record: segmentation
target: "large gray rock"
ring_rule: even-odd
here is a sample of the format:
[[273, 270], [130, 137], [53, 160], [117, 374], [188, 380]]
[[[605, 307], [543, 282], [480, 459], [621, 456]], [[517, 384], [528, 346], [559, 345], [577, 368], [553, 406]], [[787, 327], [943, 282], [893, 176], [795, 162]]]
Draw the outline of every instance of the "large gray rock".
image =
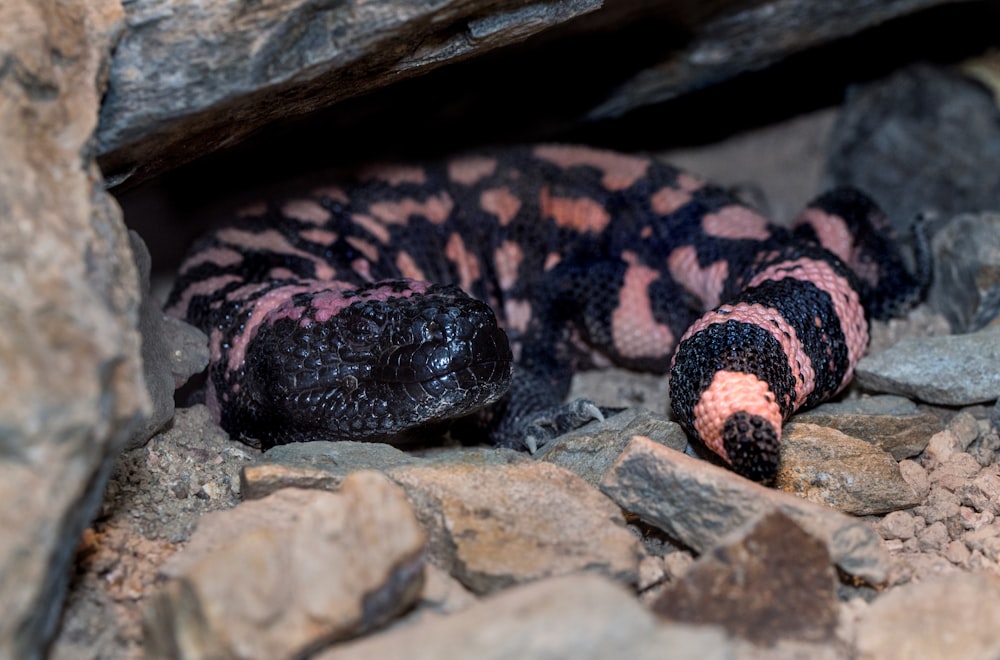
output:
[[[456, 115], [478, 116], [477, 108], [499, 105], [521, 109], [526, 87], [534, 105], [559, 108], [565, 121], [606, 119], [772, 64], [789, 55], [947, 0], [855, 0], [821, 4], [804, 0], [721, 0], [707, 9], [695, 3], [581, 0], [386, 2], [299, 0], [251, 4], [238, 0], [191, 3], [137, 0], [127, 3], [128, 32], [117, 52], [111, 72], [111, 88], [102, 113], [100, 139], [103, 166], [118, 180], [140, 181], [177, 165], [233, 145], [268, 124], [295, 118], [451, 63], [505, 47], [507, 58], [467, 70], [444, 85], [448, 95], [437, 118], [445, 122]], [[427, 97], [419, 92], [407, 102], [393, 104], [407, 109]], [[568, 35], [576, 39], [573, 54], [564, 47]], [[536, 35], [540, 37], [515, 48], [508, 48]]]
[[242, 0], [226, 0], [204, 3], [172, 3], [159, 0], [138, 0], [126, 4], [128, 31], [115, 53], [109, 92], [102, 110], [99, 143], [105, 171], [138, 178], [235, 143], [273, 120], [295, 117], [401, 79], [426, 72], [442, 64], [522, 40], [539, 31], [600, 7], [600, 0], [535, 0], [527, 3], [515, 0], [487, 3], [452, 0], [431, 3], [300, 0], [248, 4]]
[[833, 562], [843, 571], [870, 585], [881, 585], [887, 581], [889, 569], [888, 556], [876, 534], [862, 522], [834, 510], [752, 482], [730, 471], [691, 457], [639, 436], [634, 438], [601, 482], [601, 489], [624, 509], [639, 516], [642, 520], [663, 530], [672, 538], [699, 552], [708, 552], [736, 530], [767, 514], [778, 511], [791, 518], [808, 533], [824, 543]]
[[423, 584], [425, 536], [402, 490], [378, 472], [362, 471], [347, 477], [336, 494], [315, 490], [284, 489], [266, 498], [249, 502], [230, 510], [205, 515], [188, 548], [165, 565], [164, 572], [173, 577], [154, 600], [147, 629], [147, 653], [153, 657], [295, 658], [330, 641], [356, 636], [382, 624], [416, 602]]
[[[994, 319], [1000, 312], [1000, 212], [976, 213], [953, 217], [933, 238], [935, 277], [929, 292], [929, 303], [947, 317], [952, 327], [959, 332], [979, 329]], [[996, 195], [990, 208], [1000, 210], [1000, 195]], [[1000, 134], [997, 139], [1000, 152]], [[1000, 124], [1000, 110], [997, 115]]]
[[902, 395], [935, 404], [958, 406], [995, 401], [1000, 393], [1000, 326], [990, 326], [977, 332], [958, 335], [907, 339], [878, 354], [866, 356], [859, 362], [856, 372], [857, 383], [868, 390]]
[[921, 65], [898, 70], [886, 78], [853, 88], [849, 93], [830, 141], [828, 169], [830, 185], [849, 185], [859, 187], [877, 199], [904, 238], [917, 214], [931, 213], [945, 220], [956, 214], [995, 210], [997, 204], [996, 177], [987, 175], [1000, 168], [1000, 113], [992, 96], [986, 88], [953, 69]]
[[34, 658], [40, 655], [56, 623], [69, 576], [69, 565], [81, 533], [97, 509], [115, 454], [151, 407], [141, 369], [138, 326], [139, 282], [118, 206], [103, 191], [101, 177], [93, 161], [93, 136], [110, 48], [121, 25], [121, 6], [115, 1], [5, 0], [0, 5], [0, 173], [0, 453], [0, 604], [0, 657]]
[[655, 617], [622, 587], [596, 575], [573, 575], [544, 580], [512, 588], [492, 596], [455, 615], [428, 620], [412, 626], [401, 626], [382, 634], [336, 646], [316, 656], [318, 660], [359, 660], [367, 658], [421, 660], [456, 660], [461, 659], [498, 660], [511, 658], [597, 660], [612, 658], [655, 659], [667, 656], [682, 659], [717, 660], [735, 657], [734, 643], [717, 626], [657, 625]]

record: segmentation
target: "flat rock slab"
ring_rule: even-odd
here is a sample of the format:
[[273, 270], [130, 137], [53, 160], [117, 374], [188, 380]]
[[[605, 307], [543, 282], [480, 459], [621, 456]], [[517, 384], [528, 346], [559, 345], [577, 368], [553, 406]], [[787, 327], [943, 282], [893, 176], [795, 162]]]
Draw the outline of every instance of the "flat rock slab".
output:
[[825, 546], [780, 511], [772, 511], [734, 534], [734, 538], [705, 553], [676, 581], [665, 588], [653, 606], [654, 611], [670, 620], [704, 624], [719, 624], [730, 634], [763, 646], [772, 646], [783, 640], [834, 642], [839, 613], [836, 596], [836, 576]]
[[902, 340], [894, 346], [880, 353], [862, 358], [857, 368], [856, 377], [857, 383], [868, 390], [902, 395], [939, 405], [961, 406], [994, 401], [1000, 392], [1000, 327], [991, 326], [983, 330], [967, 334]]
[[872, 444], [826, 427], [797, 422], [785, 426], [782, 433], [781, 462], [774, 484], [782, 490], [853, 515], [874, 515], [911, 507], [920, 503], [921, 498], [902, 477], [897, 460]]
[[202, 520], [188, 548], [164, 569], [173, 578], [153, 602], [147, 629], [147, 652], [154, 657], [213, 657], [274, 658], [297, 657], [332, 641], [361, 634], [393, 618], [416, 602], [423, 583], [423, 561], [426, 538], [402, 490], [378, 472], [362, 471], [345, 478], [338, 493], [286, 489], [261, 500], [245, 503], [232, 510], [208, 514]]
[[891, 395], [878, 395], [824, 404], [796, 415], [795, 422], [802, 422], [836, 429], [847, 435], [864, 440], [889, 453], [898, 461], [918, 455], [925, 449], [929, 438], [943, 428], [942, 420], [933, 412], [922, 410], [912, 401], [903, 397]]
[[401, 626], [379, 635], [339, 645], [315, 656], [317, 660], [357, 660], [369, 658], [419, 660], [496, 660], [529, 657], [533, 660], [601, 660], [611, 658], [655, 659], [665, 657], [719, 660], [733, 657], [731, 643], [718, 627], [681, 625], [658, 625], [653, 615], [629, 591], [605, 578], [586, 574], [552, 578], [511, 588], [483, 599], [466, 610], [450, 616], [426, 620], [413, 626]]
[[421, 461], [394, 447], [382, 443], [344, 442], [329, 442], [317, 441], [276, 446], [264, 453], [260, 462], [254, 465], [246, 466], [241, 473], [241, 491], [245, 499], [259, 499], [283, 488], [311, 488], [335, 491], [346, 476], [357, 470], [370, 469], [382, 471], [392, 467]]
[[535, 458], [549, 462], [571, 470], [593, 486], [598, 486], [604, 474], [612, 465], [633, 436], [641, 435], [682, 452], [687, 445], [688, 440], [681, 427], [664, 416], [641, 408], [631, 408], [611, 416], [600, 422], [594, 422], [552, 440], [535, 454]]
[[952, 573], [945, 576], [929, 577], [924, 581], [901, 585], [878, 597], [862, 615], [857, 625], [855, 657], [861, 660], [880, 660], [884, 658], [947, 658], [957, 660], [1000, 657], [1000, 584], [996, 575], [984, 573]]
[[422, 523], [429, 531], [432, 560], [447, 570], [474, 593], [484, 594], [519, 583], [581, 570], [596, 571], [632, 585], [638, 581], [638, 564], [644, 554], [639, 538], [627, 530], [620, 508], [572, 472], [547, 463], [522, 462], [511, 465], [407, 465], [389, 470], [388, 475], [405, 489]]
[[784, 513], [810, 534], [823, 541], [833, 562], [846, 573], [871, 585], [882, 585], [887, 581], [890, 567], [888, 555], [876, 533], [863, 522], [824, 506], [751, 482], [726, 469], [714, 466], [641, 437], [635, 437], [602, 482], [601, 489], [624, 509], [635, 514], [700, 553], [707, 552], [721, 543], [735, 530], [775, 510]]

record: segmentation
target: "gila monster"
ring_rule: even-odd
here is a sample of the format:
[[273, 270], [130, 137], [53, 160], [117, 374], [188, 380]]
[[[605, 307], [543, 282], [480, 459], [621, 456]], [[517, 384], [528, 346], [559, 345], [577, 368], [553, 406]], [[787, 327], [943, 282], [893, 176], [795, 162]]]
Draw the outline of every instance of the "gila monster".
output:
[[685, 430], [743, 476], [768, 481], [777, 471], [781, 425], [795, 410], [830, 398], [848, 383], [868, 341], [868, 318], [889, 315], [915, 302], [927, 284], [927, 249], [915, 250], [917, 274], [908, 272], [879, 209], [861, 192], [844, 188], [822, 195], [803, 212], [794, 228], [777, 227], [723, 189], [654, 159], [576, 146], [540, 145], [474, 153], [427, 165], [384, 165], [365, 168], [346, 182], [244, 210], [239, 219], [199, 240], [184, 262], [166, 308], [210, 333], [211, 349], [206, 402], [229, 434], [257, 447], [321, 439], [402, 441], [427, 427], [454, 423], [483, 428], [496, 445], [533, 449], [551, 437], [607, 413], [586, 400], [564, 402], [574, 369], [612, 364], [669, 375], [672, 413]]

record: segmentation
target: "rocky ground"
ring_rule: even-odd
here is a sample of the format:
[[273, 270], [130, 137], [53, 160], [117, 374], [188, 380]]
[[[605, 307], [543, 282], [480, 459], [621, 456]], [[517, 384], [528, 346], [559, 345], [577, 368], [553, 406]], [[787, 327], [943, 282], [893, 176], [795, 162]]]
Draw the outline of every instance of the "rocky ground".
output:
[[[447, 446], [408, 452], [377, 444], [323, 443], [281, 447], [262, 454], [225, 438], [202, 405], [180, 410], [167, 430], [120, 455], [99, 517], [81, 539], [69, 598], [52, 658], [209, 657], [595, 657], [674, 657], [969, 658], [1000, 657], [1000, 419], [992, 404], [1000, 387], [1000, 326], [977, 322], [986, 314], [974, 301], [945, 316], [925, 304], [901, 320], [875, 326], [871, 356], [859, 367], [858, 382], [839, 400], [798, 417], [787, 431], [778, 488], [766, 489], [692, 455], [682, 432], [668, 420], [664, 379], [613, 371], [578, 377], [573, 393], [630, 410], [557, 440], [534, 457], [490, 448]], [[831, 109], [699, 150], [669, 154], [672, 160], [753, 190], [782, 216], [821, 184], [825, 146], [838, 115]], [[994, 215], [971, 216], [988, 244]], [[953, 334], [950, 329], [964, 318], [971, 333]], [[942, 294], [963, 300], [966, 290]]]

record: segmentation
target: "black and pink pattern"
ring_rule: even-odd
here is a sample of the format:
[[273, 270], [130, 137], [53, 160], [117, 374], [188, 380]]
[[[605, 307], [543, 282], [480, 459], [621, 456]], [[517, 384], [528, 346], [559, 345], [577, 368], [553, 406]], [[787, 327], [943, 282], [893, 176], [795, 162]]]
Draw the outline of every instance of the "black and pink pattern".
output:
[[468, 155], [432, 165], [371, 167], [351, 181], [245, 211], [241, 220], [202, 239], [183, 266], [167, 309], [210, 332], [212, 357], [207, 400], [221, 423], [232, 435], [261, 446], [310, 439], [398, 440], [423, 428], [454, 422], [484, 427], [497, 445], [534, 448], [554, 435], [603, 414], [593, 403], [564, 401], [573, 370], [612, 363], [634, 369], [670, 373], [673, 414], [685, 429], [739, 472], [755, 479], [770, 479], [778, 465], [781, 423], [798, 409], [832, 397], [848, 383], [868, 341], [868, 315], [886, 316], [916, 301], [927, 279], [926, 251], [918, 251], [919, 276], [908, 274], [876, 205], [856, 190], [835, 191], [818, 199], [791, 230], [775, 226], [724, 191], [656, 160], [581, 147], [544, 145]]

